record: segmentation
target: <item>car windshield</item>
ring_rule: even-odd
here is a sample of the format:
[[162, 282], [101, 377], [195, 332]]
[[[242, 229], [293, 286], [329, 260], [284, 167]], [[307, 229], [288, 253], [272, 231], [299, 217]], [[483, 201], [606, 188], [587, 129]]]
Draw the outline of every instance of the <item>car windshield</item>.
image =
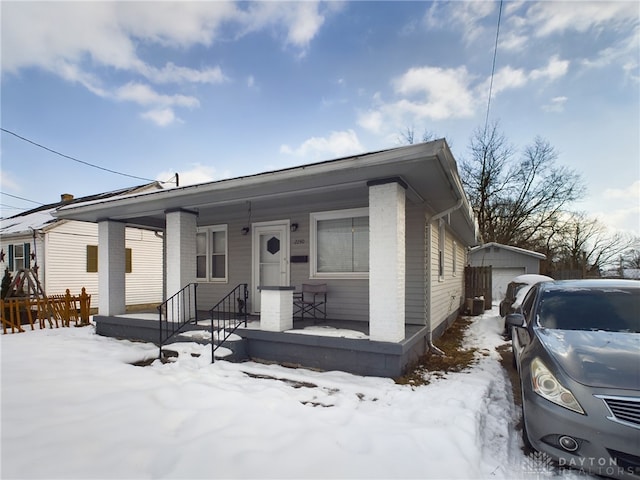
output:
[[543, 327], [548, 328], [570, 330], [600, 330], [618, 332], [631, 332], [640, 333], [640, 289], [623, 288], [599, 289], [576, 288], [565, 290], [552, 290], [544, 293], [538, 308], [538, 324]]

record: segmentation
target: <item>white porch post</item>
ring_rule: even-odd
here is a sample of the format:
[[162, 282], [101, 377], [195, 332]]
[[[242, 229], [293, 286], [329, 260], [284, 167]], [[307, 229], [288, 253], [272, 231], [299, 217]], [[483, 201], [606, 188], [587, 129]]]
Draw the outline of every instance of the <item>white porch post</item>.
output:
[[197, 213], [183, 210], [166, 211], [166, 293], [167, 297], [171, 297], [187, 285], [196, 281], [196, 241], [197, 225], [196, 221]]
[[125, 313], [126, 309], [125, 288], [125, 224], [108, 220], [98, 222], [98, 267], [99, 297], [98, 307], [100, 315], [116, 315]]
[[374, 341], [401, 342], [405, 336], [405, 272], [406, 268], [405, 251], [405, 195], [406, 183], [399, 178], [369, 181], [369, 225], [370, 229], [369, 248], [369, 321], [370, 339]]

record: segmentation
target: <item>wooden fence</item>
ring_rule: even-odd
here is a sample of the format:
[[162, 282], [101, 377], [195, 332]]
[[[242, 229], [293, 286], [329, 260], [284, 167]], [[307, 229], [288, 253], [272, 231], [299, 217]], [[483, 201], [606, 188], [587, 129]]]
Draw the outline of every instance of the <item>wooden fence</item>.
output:
[[48, 321], [50, 328], [62, 326], [67, 328], [72, 322], [77, 326], [89, 325], [91, 295], [87, 294], [84, 287], [79, 295], [71, 295], [68, 288], [65, 295], [54, 295], [34, 298], [26, 297], [16, 297], [0, 300], [0, 313], [4, 334], [8, 333], [6, 329], [11, 328], [11, 333], [24, 332], [22, 325], [29, 325], [33, 331], [37, 322], [42, 330]]
[[468, 266], [465, 269], [465, 298], [472, 299], [483, 297], [484, 301], [484, 309], [487, 310], [492, 308], [492, 271], [491, 266], [474, 267]]

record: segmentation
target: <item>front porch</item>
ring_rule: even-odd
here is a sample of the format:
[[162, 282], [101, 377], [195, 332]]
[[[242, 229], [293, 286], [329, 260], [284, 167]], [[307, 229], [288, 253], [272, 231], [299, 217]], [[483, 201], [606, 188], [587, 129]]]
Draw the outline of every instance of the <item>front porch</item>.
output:
[[[250, 316], [246, 327], [240, 327], [236, 332], [240, 340], [228, 341], [223, 345], [234, 352], [225, 359], [232, 361], [253, 360], [321, 370], [340, 370], [359, 375], [390, 377], [402, 376], [428, 349], [428, 330], [426, 326], [414, 325], [405, 325], [405, 336], [401, 342], [385, 342], [369, 340], [369, 322], [330, 319], [319, 321], [295, 319], [292, 329], [279, 332], [261, 330], [259, 316]], [[93, 317], [97, 333], [105, 336], [158, 343], [159, 335], [159, 323], [157, 313], [137, 313], [114, 316], [97, 315]], [[185, 326], [185, 332], [210, 329], [205, 311], [199, 321]], [[209, 343], [210, 341], [188, 335], [176, 335], [175, 341], [196, 341]]]

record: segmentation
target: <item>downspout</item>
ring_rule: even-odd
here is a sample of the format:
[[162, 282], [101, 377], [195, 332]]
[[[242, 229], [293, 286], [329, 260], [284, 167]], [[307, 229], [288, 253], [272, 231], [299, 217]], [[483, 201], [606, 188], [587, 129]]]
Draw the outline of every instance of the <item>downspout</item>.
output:
[[448, 173], [448, 168], [445, 164], [441, 156], [437, 153], [437, 157], [447, 177], [452, 188], [458, 199], [454, 205], [442, 211], [435, 214], [427, 220], [426, 225], [428, 228], [428, 249], [429, 267], [427, 270], [427, 296], [428, 314], [426, 320], [428, 331], [427, 343], [428, 351], [437, 355], [442, 356], [447, 355], [443, 351], [434, 345], [432, 340], [431, 313], [432, 297], [431, 299], [432, 292], [431, 285], [432, 281], [431, 264], [432, 241], [431, 228], [432, 223], [461, 208], [464, 202], [464, 193], [458, 183], [454, 181]]
[[[39, 269], [41, 268], [38, 264], [38, 258], [37, 243], [39, 237], [45, 238], [43, 234], [42, 230], [37, 230], [32, 227], [28, 227], [32, 230], [32, 234], [34, 249], [33, 253], [34, 255], [34, 265], [36, 277], [40, 283], [46, 285], [45, 277], [46, 273], [46, 266], [44, 272], [42, 279], [40, 279]], [[43, 266], [45, 263], [45, 259], [44, 257], [45, 253], [43, 250], [42, 255], [43, 256], [42, 260]], [[44, 241], [43, 246], [44, 248]]]

